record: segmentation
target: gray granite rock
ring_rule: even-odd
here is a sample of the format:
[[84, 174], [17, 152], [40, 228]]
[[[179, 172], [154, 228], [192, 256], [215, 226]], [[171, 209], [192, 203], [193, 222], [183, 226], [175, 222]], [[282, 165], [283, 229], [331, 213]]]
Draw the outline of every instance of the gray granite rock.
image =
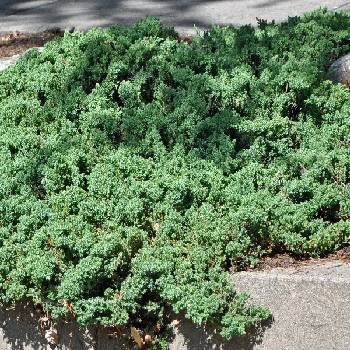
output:
[[328, 79], [332, 81], [334, 83], [340, 83], [350, 87], [350, 54], [348, 54], [336, 60], [331, 66], [330, 66], [328, 74]]

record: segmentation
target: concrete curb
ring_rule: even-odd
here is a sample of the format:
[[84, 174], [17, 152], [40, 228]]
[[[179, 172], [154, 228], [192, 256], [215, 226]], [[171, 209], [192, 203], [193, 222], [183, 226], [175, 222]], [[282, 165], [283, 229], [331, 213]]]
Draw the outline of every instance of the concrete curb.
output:
[[[252, 303], [268, 306], [272, 310], [274, 317], [272, 322], [264, 325], [259, 329], [251, 330], [247, 336], [235, 339], [228, 343], [218, 336], [215, 329], [209, 329], [205, 330], [194, 327], [189, 321], [183, 321], [174, 330], [174, 336], [169, 345], [169, 350], [207, 350], [211, 349], [234, 350], [341, 350], [350, 348], [350, 265], [340, 261], [328, 261], [320, 264], [290, 269], [274, 269], [270, 271], [241, 272], [233, 275], [232, 279], [236, 289], [250, 293]], [[0, 311], [0, 350], [31, 350], [48, 349], [45, 338], [40, 334], [38, 324], [34, 317], [32, 307], [22, 304], [13, 309]], [[73, 324], [59, 324], [58, 331], [60, 341], [57, 349], [64, 350], [105, 350], [109, 349], [124, 350], [123, 345], [114, 339], [109, 337], [105, 330], [94, 327], [86, 328], [80, 328]]]
[[308, 350], [312, 349], [325, 350], [350, 349], [350, 320], [349, 316], [350, 308], [350, 265], [339, 261], [332, 261], [290, 270], [277, 269], [267, 272], [252, 272], [238, 274], [232, 277], [237, 289], [247, 291], [251, 296], [252, 303], [264, 305], [270, 308], [274, 316], [274, 321], [270, 328], [266, 329], [260, 342], [252, 349], [267, 350], [283, 349], [288, 350]]
[[174, 342], [170, 347], [171, 350], [221, 349], [226, 350], [334, 350], [350, 349], [350, 320], [349, 316], [350, 308], [350, 265], [339, 261], [331, 261], [320, 264], [290, 269], [274, 269], [270, 271], [243, 272], [232, 275], [232, 280], [237, 290], [245, 291], [250, 294], [252, 303], [266, 306], [270, 308], [273, 314], [273, 321], [261, 329], [253, 331], [245, 337], [238, 339], [226, 344], [220, 343], [220, 339], [211, 333], [198, 330], [193, 331], [193, 327], [188, 323], [184, 324], [177, 332]]
[[9, 67], [10, 66], [16, 63], [17, 60], [26, 53], [31, 50], [34, 49], [39, 50], [37, 51], [42, 52], [44, 48], [42, 47], [33, 47], [20, 54], [12, 55], [14, 56], [8, 57], [0, 58], [0, 71], [2, 71]]

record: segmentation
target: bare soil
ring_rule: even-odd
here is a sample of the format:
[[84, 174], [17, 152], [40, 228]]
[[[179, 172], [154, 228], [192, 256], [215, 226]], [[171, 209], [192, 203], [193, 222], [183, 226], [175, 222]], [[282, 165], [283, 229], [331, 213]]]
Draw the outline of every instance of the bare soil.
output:
[[[64, 32], [58, 28], [36, 33], [13, 32], [2, 34], [0, 34], [0, 58], [6, 58], [11, 57], [15, 55], [21, 54], [31, 48], [41, 47], [47, 42], [53, 39], [58, 36], [62, 36]], [[183, 41], [190, 43], [192, 40], [192, 36], [179, 35], [178, 40]]]
[[253, 270], [270, 270], [276, 268], [296, 268], [309, 265], [318, 264], [329, 261], [346, 261], [350, 263], [350, 245], [341, 249], [335, 253], [321, 258], [315, 258], [295, 256], [287, 253], [281, 254], [277, 254], [270, 256], [263, 257], [260, 261], [257, 267], [253, 269], [247, 269], [248, 271]]

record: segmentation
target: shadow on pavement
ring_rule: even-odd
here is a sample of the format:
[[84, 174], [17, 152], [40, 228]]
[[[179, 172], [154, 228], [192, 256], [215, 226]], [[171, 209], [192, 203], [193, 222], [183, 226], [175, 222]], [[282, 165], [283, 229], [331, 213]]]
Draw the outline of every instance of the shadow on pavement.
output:
[[146, 16], [154, 16], [160, 18], [163, 23], [169, 26], [175, 26], [180, 34], [196, 33], [194, 26], [202, 30], [208, 29], [214, 24], [225, 25], [230, 24], [234, 25], [251, 24], [256, 25], [256, 17], [270, 20], [274, 19], [278, 21], [283, 20], [290, 16], [295, 16], [322, 6], [327, 6], [331, 9], [339, 9], [350, 11], [350, 2], [343, 0], [315, 0], [311, 2], [303, 0], [93, 0], [0, 0], [0, 32], [16, 31], [37, 32], [56, 27], [63, 29], [70, 29], [75, 28], [85, 30], [94, 26], [99, 26], [103, 27], [115, 24], [131, 24]]
[[214, 349], [227, 350], [252, 350], [256, 348], [256, 346], [262, 343], [263, 337], [266, 330], [272, 326], [273, 320], [271, 319], [264, 323], [259, 327], [255, 327], [250, 329], [245, 336], [240, 337], [236, 337], [230, 341], [227, 341], [219, 335], [216, 329], [212, 328], [205, 329], [195, 327], [192, 323], [186, 320], [182, 321], [178, 327], [174, 331], [174, 336], [169, 350], [187, 349], [185, 350], [210, 350]]
[[17, 0], [13, 1], [9, 0], [0, 0], [0, 32], [7, 32], [16, 30], [24, 32], [38, 32], [53, 28], [71, 29], [74, 28], [86, 30], [94, 26], [106, 27], [115, 24], [129, 25], [147, 16], [151, 16], [158, 17], [165, 25], [178, 27], [181, 33], [195, 33], [195, 26], [203, 30], [210, 28], [212, 21], [205, 16], [198, 14], [197, 8], [203, 8], [212, 7], [225, 0], [197, 0], [193, 1], [173, 0], [103, 0], [99, 1], [85, 0]]

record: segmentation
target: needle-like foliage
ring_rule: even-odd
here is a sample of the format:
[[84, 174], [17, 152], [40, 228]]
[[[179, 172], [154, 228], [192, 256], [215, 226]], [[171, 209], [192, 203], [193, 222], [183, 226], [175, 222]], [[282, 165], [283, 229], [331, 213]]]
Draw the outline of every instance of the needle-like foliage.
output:
[[147, 19], [132, 26], [69, 33], [47, 45], [42, 53], [33, 50], [0, 75], [0, 299], [4, 304], [27, 298], [44, 304], [56, 318], [64, 315], [71, 309], [80, 324], [100, 323], [105, 325], [134, 326], [149, 332], [157, 322], [164, 323], [168, 312], [183, 313], [196, 324], [216, 324], [225, 338], [245, 333], [246, 329], [269, 316], [266, 308], [247, 306], [245, 294], [236, 293], [229, 280], [230, 267], [254, 265], [261, 256], [273, 252], [288, 252], [305, 255], [324, 255], [350, 242], [350, 94], [346, 87], [330, 83], [325, 76], [330, 63], [349, 50], [350, 18], [346, 14], [319, 10], [300, 18], [292, 18], [281, 24], [260, 22], [258, 27], [216, 28], [187, 42], [179, 41], [175, 32], [162, 26], [157, 20]]

